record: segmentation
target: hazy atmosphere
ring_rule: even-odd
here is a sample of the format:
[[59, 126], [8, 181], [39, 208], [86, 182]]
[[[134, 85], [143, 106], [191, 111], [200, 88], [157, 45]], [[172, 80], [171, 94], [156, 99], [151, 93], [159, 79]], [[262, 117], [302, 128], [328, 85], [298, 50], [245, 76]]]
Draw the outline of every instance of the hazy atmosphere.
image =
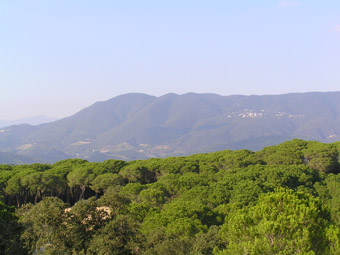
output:
[[315, 91], [339, 91], [340, 77], [340, 1], [282, 1], [276, 0], [254, 1], [191, 1], [187, 0], [155, 1], [134, 0], [114, 1], [102, 0], [96, 1], [38, 0], [34, 1], [0, 1], [0, 120], [9, 120], [28, 117], [41, 114], [58, 118], [66, 117], [95, 102], [108, 99], [124, 93], [139, 92], [158, 96], [172, 92], [179, 94], [190, 92], [205, 93], [216, 93], [222, 95], [245, 94], [276, 94]]
[[128, 255], [277, 255], [281, 254], [340, 255], [340, 0], [133, 0], [0, 0], [0, 255]]

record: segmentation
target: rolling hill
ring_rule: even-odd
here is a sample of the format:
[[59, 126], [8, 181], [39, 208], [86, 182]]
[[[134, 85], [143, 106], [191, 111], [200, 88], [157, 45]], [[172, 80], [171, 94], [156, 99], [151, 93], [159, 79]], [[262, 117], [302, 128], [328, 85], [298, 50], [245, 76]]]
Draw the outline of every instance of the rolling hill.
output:
[[258, 150], [266, 146], [277, 144], [295, 138], [299, 138], [324, 142], [332, 142], [340, 140], [340, 92], [321, 92], [278, 95], [252, 96], [221, 96], [214, 94], [198, 94], [190, 93], [182, 95], [170, 94], [158, 97], [138, 93], [121, 95], [104, 102], [98, 102], [69, 117], [53, 122], [36, 126], [26, 125], [15, 125], [0, 129], [0, 152], [4, 155], [11, 155], [6, 163], [15, 163], [14, 156], [18, 157], [21, 163], [24, 158], [28, 161], [53, 162], [67, 158], [83, 158], [93, 161], [100, 161], [110, 158], [114, 158], [127, 160], [184, 155], [202, 152], [208, 152], [225, 149], [245, 149]]
[[46, 117], [48, 116], [38, 115], [40, 116], [35, 116], [28, 118], [19, 119], [15, 120], [0, 120], [0, 128], [1, 128], [12, 125], [25, 124], [36, 125], [40, 125], [40, 124], [52, 122], [57, 120], [56, 118]]

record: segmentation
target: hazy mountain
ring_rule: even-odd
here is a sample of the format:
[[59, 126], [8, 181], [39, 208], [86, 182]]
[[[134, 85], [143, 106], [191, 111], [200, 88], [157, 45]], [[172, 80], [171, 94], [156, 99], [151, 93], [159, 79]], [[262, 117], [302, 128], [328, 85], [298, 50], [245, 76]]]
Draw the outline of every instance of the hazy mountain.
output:
[[119, 96], [104, 102], [98, 102], [70, 117], [46, 124], [36, 126], [20, 125], [0, 129], [0, 151], [27, 157], [36, 160], [46, 162], [53, 162], [64, 158], [77, 157], [98, 161], [110, 158], [118, 158], [127, 160], [190, 154], [200, 152], [207, 152], [225, 149], [238, 149], [245, 148], [253, 150], [258, 150], [265, 146], [277, 144], [292, 138], [300, 138], [325, 142], [340, 141], [340, 92], [329, 92], [327, 93], [305, 93], [278, 95], [254, 96], [221, 96], [213, 94], [198, 94], [190, 93], [182, 95], [168, 94], [160, 97], [156, 97], [143, 94], [127, 94]]
[[38, 161], [30, 158], [20, 155], [3, 152], [0, 152], [0, 164], [30, 164], [36, 162]]
[[26, 124], [33, 125], [39, 125], [45, 123], [49, 123], [57, 120], [56, 118], [46, 117], [48, 116], [38, 115], [40, 116], [35, 116], [27, 118], [20, 119], [14, 120], [0, 120], [0, 128], [12, 125]]

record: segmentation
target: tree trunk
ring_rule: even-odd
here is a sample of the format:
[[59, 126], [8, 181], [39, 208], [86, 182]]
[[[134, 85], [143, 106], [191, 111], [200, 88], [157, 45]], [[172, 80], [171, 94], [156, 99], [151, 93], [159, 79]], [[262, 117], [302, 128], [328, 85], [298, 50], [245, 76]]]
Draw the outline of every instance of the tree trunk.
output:
[[66, 193], [67, 199], [67, 203], [70, 204], [70, 190], [67, 186], [66, 189]]
[[85, 191], [85, 185], [82, 185], [80, 186], [81, 192], [79, 199], [80, 201], [82, 199]]
[[20, 202], [19, 197], [20, 196], [16, 195], [16, 200], [18, 209], [20, 206]]
[[38, 199], [38, 193], [39, 191], [37, 189], [34, 201], [34, 204], [36, 204]]

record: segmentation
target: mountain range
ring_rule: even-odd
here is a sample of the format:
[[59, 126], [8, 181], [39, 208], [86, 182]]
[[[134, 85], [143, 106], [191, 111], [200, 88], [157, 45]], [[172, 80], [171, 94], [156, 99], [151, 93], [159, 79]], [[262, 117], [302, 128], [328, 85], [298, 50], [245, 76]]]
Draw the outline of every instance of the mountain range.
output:
[[340, 92], [314, 92], [277, 95], [251, 96], [222, 96], [214, 94], [200, 94], [190, 93], [181, 95], [173, 94], [168, 94], [158, 97], [135, 93], [122, 95], [103, 102], [98, 102], [69, 117], [49, 123], [34, 126], [26, 124], [9, 126], [4, 128], [0, 128], [0, 163], [18, 163], [45, 162], [52, 163], [65, 158], [83, 158], [92, 161], [100, 161], [111, 158], [127, 160], [186, 155], [228, 149], [243, 149], [258, 150], [266, 146], [277, 144], [295, 138], [325, 142], [334, 142], [340, 140]]
[[58, 120], [55, 118], [53, 118], [41, 115], [37, 115], [39, 116], [35, 116], [27, 118], [20, 119], [14, 120], [0, 120], [0, 128], [12, 125], [25, 124], [36, 125], [40, 125], [40, 124], [52, 122]]

